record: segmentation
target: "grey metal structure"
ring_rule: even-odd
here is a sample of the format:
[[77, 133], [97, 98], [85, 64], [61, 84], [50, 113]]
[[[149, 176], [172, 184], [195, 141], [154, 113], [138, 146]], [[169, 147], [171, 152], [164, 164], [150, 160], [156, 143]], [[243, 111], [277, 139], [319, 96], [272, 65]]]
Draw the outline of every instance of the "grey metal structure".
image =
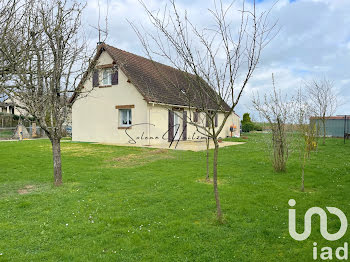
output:
[[[339, 116], [335, 116], [327, 117], [326, 120], [326, 136], [329, 137], [343, 137], [345, 138], [350, 136], [350, 115], [343, 115]], [[323, 137], [323, 126], [322, 119], [316, 117], [312, 117], [309, 122], [316, 122], [316, 125], [319, 129], [319, 135]]]

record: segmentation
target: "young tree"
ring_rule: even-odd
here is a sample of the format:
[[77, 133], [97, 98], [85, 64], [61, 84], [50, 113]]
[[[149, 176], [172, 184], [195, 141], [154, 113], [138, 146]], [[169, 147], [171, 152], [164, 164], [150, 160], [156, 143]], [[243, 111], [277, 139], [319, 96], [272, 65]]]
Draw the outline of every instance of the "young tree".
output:
[[209, 169], [210, 171], [209, 162], [209, 157], [210, 151], [209, 153], [210, 145], [210, 139], [208, 138], [206, 138], [206, 181], [209, 182], [210, 180], [210, 173]]
[[294, 110], [295, 122], [297, 129], [297, 138], [296, 136], [297, 145], [299, 148], [300, 157], [301, 179], [301, 191], [304, 192], [305, 190], [305, 167], [308, 159], [309, 159], [311, 151], [315, 150], [317, 146], [316, 135], [316, 127], [314, 122], [310, 122], [310, 118], [313, 111], [311, 105], [307, 102], [307, 98], [302, 94], [302, 90], [300, 88], [299, 90], [294, 103]]
[[23, 2], [15, 1], [14, 10], [11, 20], [3, 30], [4, 36], [0, 42], [0, 53], [4, 60], [2, 62], [6, 64], [6, 80], [2, 88], [5, 94], [13, 101], [18, 101], [18, 106], [35, 118], [50, 140], [52, 145], [54, 173], [54, 183], [57, 187], [62, 184], [62, 179], [60, 141], [63, 135], [64, 127], [70, 113], [70, 105], [69, 98], [74, 91], [79, 77], [83, 71], [82, 66], [85, 60], [85, 42], [80, 38], [81, 16], [84, 6], [77, 1], [59, 0], [44, 1], [40, 0], [28, 0]]
[[323, 141], [323, 145], [325, 145], [326, 135], [326, 121], [328, 117], [335, 113], [336, 109], [338, 105], [337, 95], [334, 86], [333, 82], [325, 78], [321, 79], [315, 79], [311, 81], [305, 83], [306, 91], [307, 89], [307, 94], [314, 116], [321, 120], [322, 125]]
[[273, 89], [272, 94], [268, 95], [265, 94], [264, 98], [261, 102], [259, 95], [253, 97], [253, 106], [258, 113], [268, 122], [270, 127], [272, 131], [273, 161], [273, 166], [276, 172], [283, 172], [286, 170], [286, 166], [289, 154], [289, 142], [287, 136], [287, 123], [292, 123], [293, 117], [292, 111], [293, 107], [292, 100], [288, 100], [287, 97], [283, 97], [280, 91], [276, 90], [274, 78], [272, 73], [272, 79]]
[[[145, 3], [141, 2], [156, 32], [152, 35], [149, 30], [139, 29], [133, 24], [132, 25], [150, 59], [157, 55], [174, 67], [182, 71], [187, 79], [187, 83], [179, 83], [170, 80], [168, 76], [162, 74], [163, 79], [168, 79], [168, 85], [179, 89], [183, 92], [189, 111], [194, 108], [205, 115], [207, 125], [201, 125], [194, 121], [190, 113], [187, 120], [190, 124], [195, 125], [200, 133], [205, 135], [214, 143], [213, 174], [213, 183], [218, 221], [222, 221], [222, 213], [217, 182], [218, 172], [219, 136], [227, 120], [232, 114], [240, 99], [247, 84], [259, 62], [262, 50], [267, 45], [271, 38], [274, 25], [268, 25], [268, 12], [258, 13], [254, 2], [247, 8], [244, 2], [238, 13], [234, 11], [233, 3], [228, 6], [219, 1], [214, 1], [214, 8], [208, 10], [212, 20], [212, 26], [201, 29], [191, 21], [186, 11], [184, 12], [177, 6], [174, 0], [170, 0], [170, 8], [166, 7], [163, 12], [152, 12]], [[220, 112], [224, 112], [224, 117], [219, 123], [216, 119], [216, 115]], [[240, 21], [237, 25], [237, 14], [239, 14]]]

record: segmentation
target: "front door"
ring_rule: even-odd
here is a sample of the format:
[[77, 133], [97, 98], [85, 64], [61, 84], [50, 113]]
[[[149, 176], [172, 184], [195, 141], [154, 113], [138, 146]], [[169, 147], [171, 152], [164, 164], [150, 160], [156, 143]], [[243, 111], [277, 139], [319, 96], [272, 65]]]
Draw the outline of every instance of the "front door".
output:
[[174, 140], [180, 140], [183, 130], [182, 119], [179, 114], [183, 112], [180, 112], [174, 111], [174, 125], [173, 129], [174, 135]]

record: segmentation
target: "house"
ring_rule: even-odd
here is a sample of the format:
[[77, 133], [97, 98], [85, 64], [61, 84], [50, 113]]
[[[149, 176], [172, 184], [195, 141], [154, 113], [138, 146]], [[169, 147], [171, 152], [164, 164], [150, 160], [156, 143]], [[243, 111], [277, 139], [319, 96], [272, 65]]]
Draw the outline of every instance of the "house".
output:
[[12, 104], [4, 102], [0, 102], [0, 113], [3, 113], [14, 114], [14, 106]]
[[2, 102], [0, 102], [0, 112], [10, 114], [14, 114], [19, 115], [20, 113], [16, 107], [16, 105], [8, 99], [7, 99]]
[[[186, 73], [166, 65], [161, 64], [102, 43], [98, 46], [96, 54], [90, 65], [90, 69], [85, 73], [76, 93], [71, 97], [72, 107], [72, 141], [78, 141], [112, 143], [150, 145], [180, 140], [203, 140], [206, 135], [198, 131], [196, 126], [188, 123], [187, 119], [191, 117], [197, 126], [209, 124], [203, 112], [198, 112], [197, 104], [206, 99], [209, 109], [213, 109], [218, 104], [213, 100], [218, 98], [217, 94], [210, 88], [208, 98], [200, 98], [195, 96], [195, 88], [187, 84]], [[236, 126], [233, 135], [239, 136], [240, 122], [238, 115], [232, 112], [219, 136], [223, 138], [231, 135], [230, 126]], [[224, 117], [224, 113], [220, 112], [214, 118], [216, 127]], [[184, 88], [174, 88], [161, 74], [175, 83]], [[223, 110], [229, 110], [228, 104], [221, 100]], [[192, 94], [191, 105], [189, 106], [188, 94]]]
[[[334, 116], [326, 117], [325, 123], [326, 131], [326, 136], [331, 137], [345, 137], [343, 136], [349, 137], [350, 131], [350, 115], [343, 115], [339, 116]], [[318, 117], [311, 117], [310, 120], [311, 123], [315, 123], [318, 128], [319, 132], [319, 133], [322, 137], [324, 132], [323, 127], [323, 122], [322, 118]]]
[[9, 99], [11, 98], [7, 98], [2, 101], [2, 103], [0, 100], [0, 112], [19, 116], [20, 115], [28, 115], [28, 113], [18, 105], [22, 104], [19, 101], [15, 100], [16, 101]]

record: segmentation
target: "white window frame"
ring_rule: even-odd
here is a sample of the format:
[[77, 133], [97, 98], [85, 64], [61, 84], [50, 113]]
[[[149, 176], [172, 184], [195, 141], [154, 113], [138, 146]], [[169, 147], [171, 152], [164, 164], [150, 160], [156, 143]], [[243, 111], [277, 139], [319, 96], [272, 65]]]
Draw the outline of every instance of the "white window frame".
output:
[[[108, 86], [112, 85], [112, 70], [111, 68], [107, 68], [102, 70], [102, 85], [104, 86]], [[107, 74], [107, 76], [104, 75]]]
[[[132, 110], [131, 108], [128, 108], [124, 109], [119, 109], [119, 126], [122, 127], [130, 127], [132, 125]], [[126, 111], [127, 124], [124, 124], [123, 121], [123, 111]], [[129, 123], [130, 121], [131, 123]]]

